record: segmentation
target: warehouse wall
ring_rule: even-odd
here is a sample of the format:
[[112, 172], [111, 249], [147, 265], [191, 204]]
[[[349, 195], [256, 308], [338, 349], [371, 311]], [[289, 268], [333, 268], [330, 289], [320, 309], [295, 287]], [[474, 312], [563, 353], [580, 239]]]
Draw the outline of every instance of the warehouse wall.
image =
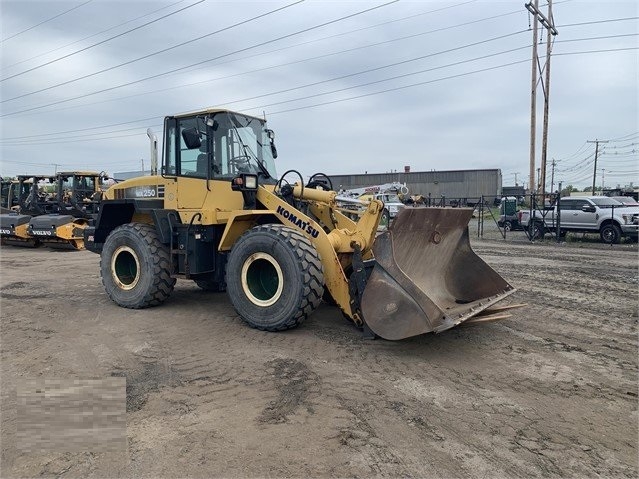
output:
[[426, 196], [430, 193], [432, 198], [438, 198], [443, 195], [447, 198], [478, 198], [482, 196], [500, 196], [502, 191], [502, 175], [500, 169], [440, 171], [402, 173], [363, 174], [357, 175], [338, 175], [330, 176], [335, 189], [348, 189], [387, 183], [395, 181], [404, 182], [409, 189], [409, 194], [413, 195], [420, 194]]

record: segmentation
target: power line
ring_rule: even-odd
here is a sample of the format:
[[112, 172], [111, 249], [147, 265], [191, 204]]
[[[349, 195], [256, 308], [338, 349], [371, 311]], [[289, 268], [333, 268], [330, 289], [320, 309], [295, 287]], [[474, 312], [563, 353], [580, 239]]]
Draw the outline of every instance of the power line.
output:
[[624, 21], [634, 20], [639, 19], [639, 17], [625, 17], [623, 18], [607, 19], [601, 20], [584, 22], [568, 24], [560, 25], [556, 26], [559, 28], [564, 28], [578, 26], [582, 26], [589, 25], [606, 23]]
[[[436, 52], [425, 55], [364, 70], [323, 80], [260, 95], [231, 101], [224, 101], [219, 105], [225, 105], [247, 101], [275, 95], [318, 85], [384, 69], [447, 53], [509, 37], [522, 33], [526, 30], [521, 31], [495, 37], [441, 51]], [[523, 46], [516, 48], [502, 51], [426, 69], [418, 71], [358, 85], [342, 89], [335, 91], [340, 91], [392, 80], [415, 75], [448, 67], [455, 66], [512, 52], [528, 48], [530, 46]], [[5, 138], [0, 141], [28, 139], [36, 137], [47, 136], [76, 132], [85, 130], [85, 129], [80, 130], [57, 133], [33, 135], [18, 137]], [[304, 98], [311, 98], [319, 95], [312, 95]], [[142, 119], [141, 121], [145, 121], [149, 119]], [[120, 126], [120, 124], [109, 126]]]
[[[341, 92], [398, 79], [413, 76], [420, 74], [467, 63], [527, 48], [528, 46], [513, 49], [486, 55], [474, 58], [451, 63], [445, 65], [394, 76], [388, 78], [372, 81], [365, 83], [321, 93], [314, 94], [305, 96], [301, 98], [286, 100], [260, 106], [255, 108], [264, 108], [287, 103], [298, 101]], [[342, 79], [380, 69], [386, 67], [381, 67], [370, 70], [356, 73], [321, 81], [268, 94], [261, 95], [250, 98], [222, 103], [225, 104], [232, 104], [291, 91]]]
[[[38, 106], [3, 114], [0, 117], [5, 117], [36, 110], [56, 105], [110, 91], [135, 84], [172, 73], [183, 70], [191, 66], [209, 62], [221, 58], [226, 57], [239, 52], [244, 51], [285, 38], [332, 23], [356, 15], [397, 2], [398, 0], [393, 0], [391, 2], [360, 12], [316, 26], [255, 45], [233, 52], [225, 54], [215, 58], [202, 61], [196, 63], [185, 67], [181, 67], [173, 70], [130, 82], [116, 86], [61, 100]], [[624, 48], [562, 53], [552, 55], [565, 55], [621, 51], [638, 49], [639, 47], [634, 47], [630, 48]], [[590, 40], [589, 37], [584, 39], [574, 39], [570, 41]]]
[[[205, 1], [206, 0], [199, 0], [194, 3], [170, 13], [148, 22], [93, 44], [57, 58], [18, 73], [0, 79], [0, 82], [14, 78], [48, 65], [70, 57], [90, 49], [108, 42], [112, 40], [123, 36], [157, 22], [171, 16], [193, 7]], [[54, 87], [50, 87], [29, 94], [37, 93]], [[8, 101], [28, 95], [20, 95], [20, 96], [4, 101]]]
[[4, 42], [15, 37], [24, 33], [53, 20], [85, 5], [92, 2], [94, 0], [88, 0], [81, 4], [71, 8], [41, 22], [3, 39], [0, 42]]
[[[18, 96], [11, 99], [11, 100], [27, 96], [71, 83], [128, 65], [183, 46], [200, 40], [267, 16], [303, 2], [305, 0], [298, 0], [290, 4], [269, 11], [264, 13], [223, 28], [195, 38], [151, 53], [90, 74], [36, 91]], [[108, 39], [85, 48], [50, 61], [0, 80], [1, 81], [16, 77], [25, 73], [30, 72], [81, 52], [110, 40]], [[199, 0], [199, 1], [178, 11], [184, 10], [205, 1], [206, 0]], [[164, 17], [172, 15], [173, 14], [169, 14]], [[156, 20], [148, 23], [152, 23], [158, 20]], [[126, 34], [124, 33], [118, 36]]]
[[588, 143], [584, 141], [584, 143], [572, 154], [568, 156], [562, 158], [556, 159], [556, 162], [559, 163], [566, 161], [578, 155], [584, 148], [584, 147], [588, 148], [592, 147]]
[[[126, 122], [122, 122], [94, 127], [90, 127], [79, 129], [69, 130], [58, 132], [18, 137], [5, 138], [1, 141], [6, 141], [28, 139], [32, 139], [38, 137], [61, 135], [72, 133], [76, 133], [120, 126], [145, 122], [161, 118], [161, 116], [155, 116]], [[485, 71], [517, 64], [523, 62], [521, 61], [497, 66], [475, 71], [438, 79], [431, 81], [423, 82], [398, 88], [384, 90], [373, 94], [377, 94], [396, 90], [443, 80]], [[263, 105], [249, 109], [243, 110], [246, 111], [253, 110], [277, 104], [288, 103], [292, 101], [299, 101], [319, 96], [324, 94], [335, 93], [333, 92], [326, 92], [328, 93], [310, 95], [293, 100], [289, 100], [269, 105]], [[423, 70], [423, 71], [402, 75], [388, 79], [359, 85], [339, 90], [351, 89], [396, 78], [422, 73], [430, 70]], [[485, 57], [480, 57], [471, 59], [430, 69], [431, 70], [473, 61]], [[334, 101], [309, 106], [309, 108], [326, 104], [335, 103], [342, 101], [346, 101], [362, 97], [360, 96]], [[256, 97], [234, 101], [230, 103], [235, 103], [266, 96], [277, 94], [281, 92], [274, 92]], [[303, 109], [307, 107], [302, 107], [293, 109], [270, 113], [271, 115], [276, 114]], [[583, 165], [575, 165], [574, 167], [557, 171], [571, 171]], [[129, 129], [106, 132], [95, 134], [107, 134], [119, 131], [128, 131], [132, 129]], [[509, 52], [509, 50], [488, 55], [486, 56], [494, 56], [503, 53]], [[578, 161], [584, 161], [592, 157], [594, 153], [591, 153], [590, 155]], [[52, 138], [45, 141], [50, 142], [54, 140], [58, 140], [61, 138]], [[329, 81], [333, 81], [336, 79], [329, 79], [319, 83], [325, 83]], [[294, 89], [310, 86], [308, 84]], [[522, 47], [512, 50], [516, 50], [529, 47]], [[570, 156], [574, 156], [579, 153], [579, 150], [574, 154]], [[583, 145], [579, 148], [583, 150]], [[370, 95], [362, 95], [366, 97]], [[230, 102], [226, 102], [223, 104], [227, 104]], [[22, 145], [26, 143], [18, 143]]]
[[[152, 79], [167, 75], [194, 66], [210, 62], [218, 59], [223, 58], [284, 39], [288, 38], [313, 30], [369, 12], [398, 2], [400, 0], [390, 0], [392, 1], [369, 8], [326, 22], [269, 40], [212, 58], [150, 76], [115, 86], [93, 92], [43, 105], [1, 115], [3, 117], [34, 110], [82, 98], [136, 84]], [[28, 94], [19, 96], [21, 97], [38, 92], [33, 92]], [[20, 97], [15, 97], [9, 100], [15, 99]], [[44, 91], [45, 89], [37, 91]]]
[[[153, 90], [146, 91], [130, 95], [77, 105], [73, 106], [47, 110], [47, 112], [58, 111], [66, 109], [73, 109], [96, 104], [106, 103], [156, 93], [202, 84], [245, 75], [269, 70], [306, 62], [327, 57], [350, 52], [403, 40], [410, 39], [440, 30], [438, 29], [414, 34], [371, 44], [324, 54], [262, 68], [204, 80]], [[639, 34], [623, 34], [615, 35], [572, 39], [562, 40], [565, 42], [572, 42], [622, 37], [627, 36], [635, 36]], [[240, 60], [231, 60], [232, 62]], [[266, 55], [267, 53], [258, 55]], [[417, 58], [425, 58], [426, 56]], [[519, 49], [509, 50], [514, 51]]]
[[60, 50], [73, 45], [115, 29], [127, 24], [154, 14], [160, 11], [165, 10], [186, 1], [187, 0], [180, 0], [171, 4], [152, 11], [143, 15], [134, 18], [118, 24], [101, 31], [56, 48], [39, 54], [29, 58], [21, 60], [15, 63], [5, 66], [2, 71], [6, 70], [14, 66], [24, 63]]
[[611, 139], [610, 142], [627, 141], [629, 141], [629, 137], [632, 137], [639, 136], [639, 131], [631, 133], [630, 133], [614, 139]]
[[603, 53], [610, 52], [627, 51], [639, 49], [639, 47], [629, 47], [627, 48], [619, 48], [611, 49], [593, 50], [585, 51], [571, 52], [557, 53], [553, 53], [552, 56], [578, 55], [581, 54]]
[[[437, 12], [446, 9], [460, 6], [477, 1], [473, 0], [469, 2], [465, 2], [404, 17], [397, 19], [387, 21], [376, 24], [322, 37], [275, 49], [243, 57], [225, 62], [216, 63], [217, 65], [265, 55], [286, 50], [294, 47], [306, 45], [329, 39], [336, 38], [350, 34], [382, 26], [400, 21], [404, 21], [410, 19], [430, 13]], [[522, 12], [519, 10], [503, 13], [505, 14], [494, 15], [474, 20], [422, 32], [402, 38], [410, 38], [428, 34], [435, 33], [487, 21], [494, 20], [498, 18]], [[196, 68], [192, 68], [189, 72], [202, 68], [206, 68], [206, 66], [201, 66]], [[564, 0], [562, 3], [573, 0]], [[386, 43], [381, 41], [379, 44]]]
[[[275, 112], [269, 113], [269, 115], [273, 115], [310, 108], [318, 106], [342, 102], [375, 95], [402, 90], [409, 88], [438, 82], [461, 77], [483, 72], [497, 69], [523, 63], [529, 60], [523, 60], [485, 68], [448, 76], [398, 87], [390, 88], [375, 92], [364, 94], [342, 99], [325, 102], [319, 104], [311, 105]], [[243, 109], [240, 111], [246, 111], [263, 108], [263, 105], [248, 109]], [[128, 123], [140, 122], [145, 120], [136, 120], [131, 122], [127, 122], [109, 126], [117, 126]], [[314, 97], [315, 95], [310, 95], [297, 99], [302, 100]], [[132, 136], [131, 134], [113, 137], [114, 138]], [[82, 141], [91, 141], [90, 137], [88, 139]], [[48, 141], [42, 145], [52, 143]], [[155, 119], [159, 117], [153, 117], [149, 119]], [[98, 127], [103, 128], [108, 126]], [[23, 142], [18, 145], [23, 145]], [[15, 144], [10, 146], [16, 146]], [[90, 128], [84, 129], [89, 130]]]
[[[59, 111], [65, 109], [82, 107], [83, 106], [103, 103], [123, 99], [180, 88], [233, 77], [245, 74], [254, 73], [280, 67], [308, 61], [334, 55], [372, 47], [403, 40], [415, 38], [424, 35], [443, 31], [489, 20], [493, 20], [496, 18], [521, 12], [519, 10], [500, 15], [485, 17], [477, 20], [471, 21], [405, 36], [393, 39], [330, 53], [273, 66], [236, 74], [169, 87], [116, 98], [58, 109], [47, 110], [50, 111]], [[463, 5], [470, 2], [463, 3], [397, 19], [324, 37], [291, 45], [281, 48], [246, 56], [240, 58], [217, 63], [218, 65], [240, 61], [258, 56], [263, 57], [269, 54], [325, 40], [364, 30], [381, 26], [391, 23], [408, 19], [421, 15]]]

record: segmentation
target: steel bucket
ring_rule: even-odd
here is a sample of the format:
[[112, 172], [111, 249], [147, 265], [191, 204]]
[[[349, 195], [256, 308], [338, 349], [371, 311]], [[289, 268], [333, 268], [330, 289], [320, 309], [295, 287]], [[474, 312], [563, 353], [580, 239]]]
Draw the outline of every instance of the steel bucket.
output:
[[482, 315], [484, 321], [509, 317], [497, 311], [509, 308], [489, 309], [516, 290], [471, 250], [469, 239], [468, 224], [472, 216], [472, 208], [404, 208], [394, 220], [388, 230], [377, 237], [373, 249], [376, 263], [366, 285], [361, 302], [362, 315], [369, 328], [380, 337], [391, 340], [401, 339], [429, 332], [440, 332], [453, 327], [478, 315]]

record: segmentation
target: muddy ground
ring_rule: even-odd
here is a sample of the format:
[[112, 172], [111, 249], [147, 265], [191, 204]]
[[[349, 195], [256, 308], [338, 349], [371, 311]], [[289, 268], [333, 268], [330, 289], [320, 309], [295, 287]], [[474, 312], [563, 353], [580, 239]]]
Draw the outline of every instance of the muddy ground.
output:
[[[596, 240], [561, 244], [473, 239], [475, 250], [519, 290], [508, 301], [529, 303], [508, 320], [395, 342], [366, 340], [332, 307], [323, 304], [301, 328], [276, 334], [252, 330], [240, 321], [225, 294], [205, 293], [188, 281], [179, 281], [171, 298], [163, 306], [137, 312], [118, 308], [105, 296], [98, 274], [98, 257], [91, 253], [3, 247], [0, 253], [1, 321], [2, 477], [210, 477], [397, 476], [460, 477], [637, 477], [638, 471], [637, 323], [638, 259], [636, 244], [602, 247]], [[126, 432], [128, 448], [120, 452], [20, 452], [16, 446], [16, 384], [27, 378], [105, 378], [126, 376]]]

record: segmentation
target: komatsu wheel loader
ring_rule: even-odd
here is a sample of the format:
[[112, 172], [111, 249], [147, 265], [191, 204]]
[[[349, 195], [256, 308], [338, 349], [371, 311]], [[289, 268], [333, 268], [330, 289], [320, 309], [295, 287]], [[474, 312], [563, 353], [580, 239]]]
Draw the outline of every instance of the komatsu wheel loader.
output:
[[[466, 321], [487, 321], [504, 318], [507, 307], [493, 306], [515, 290], [471, 250], [467, 226], [472, 214], [471, 209], [407, 208], [400, 213], [388, 231], [375, 235], [384, 204], [377, 200], [368, 201], [365, 212], [356, 222], [337, 211], [335, 193], [327, 176], [316, 173], [306, 185], [299, 173], [291, 170], [278, 179], [273, 161], [277, 156], [273, 133], [260, 118], [218, 109], [209, 109], [165, 118], [163, 160], [159, 174], [131, 179], [114, 185], [105, 193], [95, 225], [85, 229], [86, 248], [100, 254], [100, 273], [107, 295], [119, 306], [135, 309], [158, 305], [170, 297], [177, 279], [191, 280], [204, 290], [226, 291], [239, 316], [252, 327], [268, 331], [279, 331], [298, 326], [328, 294], [344, 314], [369, 334], [397, 340], [431, 331], [440, 332]], [[300, 178], [294, 185], [285, 180], [295, 174]]]

